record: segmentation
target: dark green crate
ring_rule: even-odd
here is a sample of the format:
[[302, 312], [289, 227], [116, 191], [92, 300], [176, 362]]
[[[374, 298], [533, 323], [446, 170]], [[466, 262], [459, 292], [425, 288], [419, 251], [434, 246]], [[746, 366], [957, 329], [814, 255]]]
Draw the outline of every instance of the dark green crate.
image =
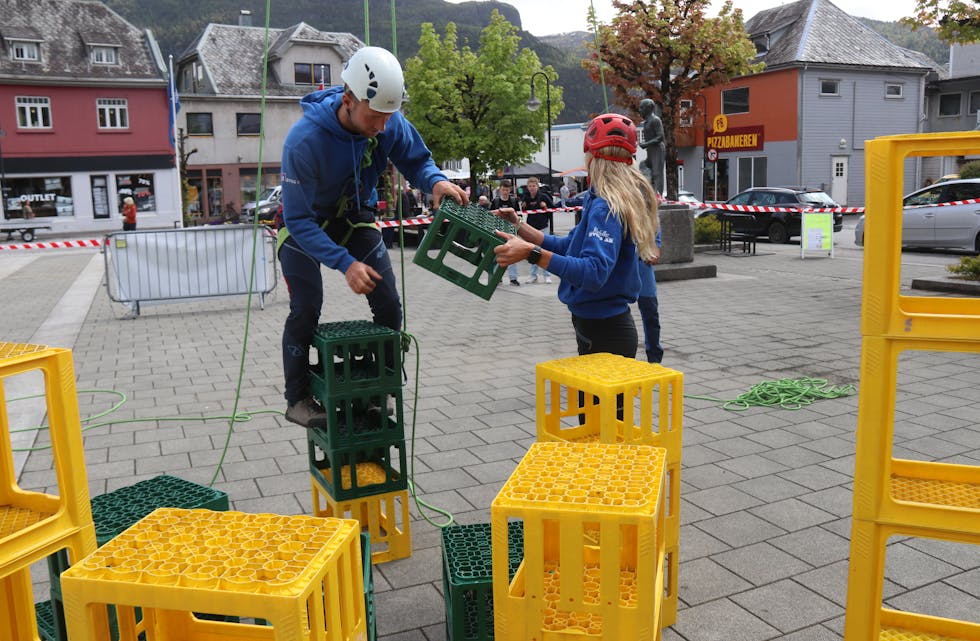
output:
[[64, 629], [64, 620], [63, 615], [60, 620], [55, 614], [55, 603], [51, 600], [35, 603], [35, 611], [37, 624], [38, 634], [41, 641], [67, 641], [67, 635]]
[[320, 381], [322, 399], [356, 393], [366, 389], [390, 390], [401, 388], [401, 333], [395, 330], [363, 320], [326, 323], [318, 325], [314, 333], [313, 342], [319, 360], [311, 366], [312, 372]]
[[[307, 429], [308, 453], [311, 474], [335, 501], [345, 501], [374, 495], [407, 489], [407, 470], [405, 441], [380, 439], [366, 441], [343, 447], [331, 447], [323, 430]], [[367, 479], [358, 477], [355, 465], [359, 463], [374, 463], [383, 479], [375, 483], [366, 483]], [[351, 468], [349, 487], [343, 486], [342, 471], [345, 465]]]
[[[346, 395], [329, 397], [325, 394], [322, 379], [314, 374], [312, 384], [313, 394], [325, 409], [327, 416], [327, 428], [316, 428], [323, 439], [323, 447], [331, 449], [349, 447], [368, 440], [375, 441], [379, 440], [395, 442], [404, 440], [404, 418], [401, 388], [391, 388], [387, 390], [364, 390]], [[394, 415], [389, 415], [387, 409], [390, 403], [395, 409]]]
[[[426, 232], [413, 259], [414, 263], [459, 286], [487, 300], [491, 298], [504, 273], [504, 268], [498, 266], [492, 249], [505, 241], [493, 233], [498, 230], [511, 234], [516, 233], [517, 227], [495, 216], [477, 205], [463, 207], [448, 197], [435, 214], [433, 223]], [[443, 218], [445, 222], [437, 224]]]
[[[484, 641], [494, 639], [491, 524], [453, 525], [442, 530], [443, 554], [443, 573], [447, 637], [451, 641]], [[523, 524], [519, 521], [509, 523], [508, 536], [509, 576], [512, 578], [523, 559]]]

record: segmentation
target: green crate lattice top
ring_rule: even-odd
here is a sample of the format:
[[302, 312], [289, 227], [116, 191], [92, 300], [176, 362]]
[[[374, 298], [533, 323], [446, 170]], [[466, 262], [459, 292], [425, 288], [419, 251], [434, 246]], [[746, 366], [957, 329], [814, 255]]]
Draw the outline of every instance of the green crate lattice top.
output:
[[[442, 536], [450, 579], [454, 583], [492, 581], [492, 571], [491, 525], [487, 523], [451, 526], [442, 530]], [[508, 543], [509, 573], [512, 578], [523, 558], [523, 522], [513, 521], [508, 524]]]
[[515, 235], [518, 227], [492, 214], [488, 211], [477, 205], [462, 206], [450, 198], [445, 198], [437, 213], [436, 217], [441, 216], [457, 221], [488, 233], [502, 244], [503, 240], [496, 237], [493, 232], [498, 230]]
[[327, 339], [345, 339], [393, 335], [398, 336], [399, 332], [383, 326], [364, 320], [355, 320], [351, 321], [343, 321], [318, 324], [314, 335]]

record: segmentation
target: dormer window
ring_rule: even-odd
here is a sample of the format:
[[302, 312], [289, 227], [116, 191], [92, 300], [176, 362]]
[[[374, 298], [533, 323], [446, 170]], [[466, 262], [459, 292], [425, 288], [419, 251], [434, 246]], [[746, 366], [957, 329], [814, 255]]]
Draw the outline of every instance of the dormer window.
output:
[[16, 61], [23, 61], [40, 62], [40, 47], [37, 42], [25, 41], [15, 41], [10, 42], [10, 48], [12, 59]]
[[771, 46], [770, 33], [767, 33], [754, 37], [752, 41], [755, 47], [757, 55], [764, 54], [768, 52]]
[[100, 64], [111, 65], [118, 64], [118, 56], [116, 47], [106, 46], [94, 46], [90, 48], [90, 59], [93, 64]]

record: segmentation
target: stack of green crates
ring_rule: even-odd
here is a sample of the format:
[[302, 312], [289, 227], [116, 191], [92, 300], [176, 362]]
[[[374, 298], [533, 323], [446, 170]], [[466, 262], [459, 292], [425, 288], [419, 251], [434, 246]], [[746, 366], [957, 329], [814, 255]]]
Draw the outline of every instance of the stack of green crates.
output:
[[[91, 498], [91, 502], [97, 545], [103, 545], [159, 507], [168, 507], [225, 511], [229, 510], [229, 501], [226, 493], [169, 475], [162, 475]], [[48, 558], [51, 600], [35, 604], [39, 635], [42, 641], [68, 641], [65, 625], [63, 603], [60, 585], [60, 575], [69, 565], [68, 553], [63, 550]]]
[[[497, 265], [493, 248], [505, 242], [494, 232], [501, 231], [514, 235], [517, 229], [514, 225], [495, 216], [478, 205], [464, 207], [447, 197], [434, 215], [433, 221], [420, 244], [413, 260], [414, 263], [487, 300], [491, 298], [505, 270]], [[450, 263], [446, 259], [450, 256], [455, 257]]]
[[[313, 365], [311, 392], [324, 408], [327, 416], [327, 427], [308, 429], [310, 473], [336, 502], [407, 489], [407, 485], [401, 373], [401, 333], [367, 321], [344, 321], [318, 325], [314, 335], [314, 345], [318, 354], [318, 363]], [[394, 414], [389, 415], [388, 406], [394, 406]]]
[[[450, 526], [442, 529], [443, 557], [443, 573], [447, 637], [448, 641], [486, 641], [494, 637], [491, 526], [488, 522], [479, 524]], [[523, 559], [523, 522], [513, 521], [508, 524], [509, 577], [513, 577]]]

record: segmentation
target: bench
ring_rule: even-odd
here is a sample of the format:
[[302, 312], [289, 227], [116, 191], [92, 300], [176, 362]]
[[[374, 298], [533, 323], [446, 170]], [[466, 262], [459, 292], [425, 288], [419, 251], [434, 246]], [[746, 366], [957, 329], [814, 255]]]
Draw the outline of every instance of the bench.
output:
[[726, 212], [718, 217], [721, 224], [721, 231], [719, 239], [719, 249], [727, 254], [734, 254], [737, 243], [741, 243], [740, 253], [745, 254], [755, 255], [756, 251], [757, 235], [749, 233], [737, 232], [734, 229], [733, 219], [739, 217], [752, 218], [748, 215], [729, 212]]

